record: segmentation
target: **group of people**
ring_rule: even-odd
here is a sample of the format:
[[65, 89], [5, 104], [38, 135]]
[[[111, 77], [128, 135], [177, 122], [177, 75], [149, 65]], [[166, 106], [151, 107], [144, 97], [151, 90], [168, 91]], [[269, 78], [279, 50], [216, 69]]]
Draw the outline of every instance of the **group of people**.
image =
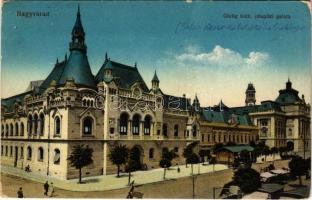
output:
[[[47, 180], [46, 183], [44, 185], [44, 195], [46, 196], [53, 197], [54, 191], [54, 187], [53, 182], [51, 182], [50, 186]], [[50, 193], [49, 191], [50, 188]]]
[[[50, 184], [50, 186], [47, 180], [43, 186], [44, 188], [44, 196], [53, 197], [54, 191], [54, 186], [52, 181]], [[20, 198], [24, 198], [23, 190], [21, 186], [17, 192], [17, 197]]]

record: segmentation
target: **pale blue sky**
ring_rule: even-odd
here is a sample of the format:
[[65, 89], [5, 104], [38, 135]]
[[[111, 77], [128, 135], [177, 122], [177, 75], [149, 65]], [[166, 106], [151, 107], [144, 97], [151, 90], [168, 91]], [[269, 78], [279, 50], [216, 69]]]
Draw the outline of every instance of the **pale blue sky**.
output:
[[[82, 22], [86, 33], [86, 43], [88, 47], [88, 56], [93, 74], [97, 73], [104, 60], [105, 51], [112, 60], [131, 65], [137, 62], [140, 72], [149, 86], [155, 68], [159, 77], [162, 90], [173, 95], [180, 95], [185, 94], [192, 99], [197, 92], [202, 105], [215, 105], [221, 98], [230, 106], [244, 105], [244, 93], [248, 83], [253, 81], [257, 91], [256, 95], [258, 101], [276, 98], [279, 89], [284, 88], [288, 75], [292, 81], [295, 88], [309, 99], [311, 58], [310, 57], [310, 18], [307, 7], [303, 3], [297, 2], [195, 2], [191, 3], [177, 2], [80, 2]], [[51, 71], [57, 57], [61, 60], [68, 51], [68, 44], [71, 38], [70, 33], [76, 18], [77, 2], [39, 2], [35, 1], [23, 2], [4, 3], [2, 21], [2, 97], [7, 97], [24, 91], [31, 80], [44, 79]], [[49, 17], [36, 17], [28, 18], [17, 16], [16, 11], [49, 11]], [[289, 15], [292, 19], [254, 19], [255, 14], [278, 14]], [[204, 26], [223, 26], [221, 25], [245, 26], [244, 30], [231, 30], [224, 28], [220, 30], [207, 30]], [[250, 14], [252, 19], [224, 19], [225, 14]], [[271, 30], [266, 29], [271, 26]]]

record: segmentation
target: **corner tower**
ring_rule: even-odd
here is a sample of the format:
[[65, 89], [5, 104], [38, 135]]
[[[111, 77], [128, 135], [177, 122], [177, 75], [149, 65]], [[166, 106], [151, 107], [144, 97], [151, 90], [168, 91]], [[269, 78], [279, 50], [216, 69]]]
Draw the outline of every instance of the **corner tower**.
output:
[[58, 84], [63, 85], [67, 79], [72, 79], [78, 85], [94, 88], [96, 88], [95, 80], [93, 75], [91, 71], [87, 56], [87, 47], [85, 43], [85, 34], [84, 29], [82, 25], [79, 4], [78, 7], [76, 20], [71, 33], [72, 36], [71, 41], [69, 44], [70, 56], [66, 59], [64, 69], [60, 78]]
[[249, 83], [245, 93], [246, 95], [246, 97], [245, 102], [246, 106], [251, 106], [255, 105], [256, 101], [255, 95], [256, 91], [252, 83]]

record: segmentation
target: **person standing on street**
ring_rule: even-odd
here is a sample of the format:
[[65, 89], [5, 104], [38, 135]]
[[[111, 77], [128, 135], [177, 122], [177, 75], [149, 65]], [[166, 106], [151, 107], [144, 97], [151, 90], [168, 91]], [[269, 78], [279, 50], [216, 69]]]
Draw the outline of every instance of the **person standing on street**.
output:
[[48, 195], [49, 185], [47, 180], [46, 183], [44, 185], [44, 195], [47, 196]]
[[52, 181], [51, 184], [51, 192], [50, 197], [53, 197], [54, 191], [54, 186]]
[[19, 198], [23, 198], [24, 196], [23, 197], [23, 192], [22, 187], [20, 187], [17, 193], [17, 197]]

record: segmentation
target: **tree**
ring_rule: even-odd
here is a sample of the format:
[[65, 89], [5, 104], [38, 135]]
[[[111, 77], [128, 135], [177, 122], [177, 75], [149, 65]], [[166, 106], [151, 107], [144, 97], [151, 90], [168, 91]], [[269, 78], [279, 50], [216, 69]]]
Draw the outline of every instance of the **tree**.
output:
[[205, 158], [206, 156], [209, 160], [210, 158], [211, 154], [210, 156], [210, 151], [208, 150], [203, 150], [203, 149], [199, 151], [199, 155], [201, 159], [201, 162], [204, 163], [205, 162]]
[[216, 153], [216, 151], [217, 151], [223, 147], [224, 145], [222, 143], [219, 143], [215, 144], [213, 148], [213, 152]]
[[286, 145], [287, 145], [287, 151], [293, 151], [294, 147], [294, 143], [292, 141], [288, 141]]
[[272, 147], [271, 150], [270, 150], [273, 155], [273, 164], [275, 160], [275, 154], [278, 153], [278, 148], [276, 147]]
[[240, 188], [244, 193], [250, 193], [254, 191], [260, 187], [261, 185], [260, 178], [260, 174], [256, 171], [253, 169], [249, 167], [243, 167], [241, 168], [240, 168], [234, 173], [233, 180]]
[[213, 166], [213, 171], [214, 173], [215, 169], [216, 158], [217, 157], [213, 156], [210, 158], [209, 164], [212, 164]]
[[262, 151], [262, 152], [265, 156], [265, 160], [266, 162], [266, 157], [271, 153], [270, 150], [270, 148], [266, 145], [265, 145]]
[[302, 185], [302, 181], [301, 176], [305, 175], [307, 171], [307, 167], [305, 165], [305, 160], [302, 158], [298, 156], [294, 156], [296, 157], [293, 157], [289, 163], [289, 165], [290, 173], [294, 176], [298, 177], [299, 179], [299, 185]]
[[186, 147], [183, 152], [183, 157], [184, 157], [186, 161], [185, 162], [187, 168], [187, 160], [191, 155], [193, 153], [193, 149], [198, 145], [198, 141], [194, 141], [196, 142], [193, 142]]
[[192, 176], [193, 174], [193, 164], [195, 164], [199, 163], [199, 156], [197, 154], [193, 153], [191, 154], [190, 155], [187, 159], [186, 162], [190, 164], [191, 164]]
[[110, 161], [115, 165], [117, 165], [117, 177], [120, 177], [120, 166], [124, 164], [126, 164], [129, 154], [129, 149], [125, 146], [127, 145], [118, 145], [111, 149], [109, 156]]
[[92, 155], [93, 153], [93, 149], [83, 145], [78, 145], [74, 146], [70, 156], [66, 159], [70, 161], [70, 165], [73, 167], [74, 167], [79, 170], [79, 183], [82, 183], [81, 178], [82, 180], [82, 168], [88, 165], [93, 163]]
[[159, 166], [163, 168], [164, 168], [164, 178], [165, 180], [166, 170], [167, 168], [171, 167], [172, 163], [171, 163], [174, 158], [178, 157], [178, 156], [174, 150], [168, 151], [168, 149], [166, 149], [163, 151], [162, 158], [159, 163]]
[[243, 150], [240, 154], [240, 158], [244, 163], [245, 164], [249, 164], [251, 162], [250, 157], [250, 152], [246, 150]]
[[167, 160], [169, 159], [163, 158], [162, 158], [159, 163], [159, 166], [163, 168], [164, 168], [164, 172], [163, 179], [165, 179], [166, 173], [166, 169], [170, 167], [171, 165], [171, 161]]
[[128, 185], [130, 185], [131, 177], [131, 172], [135, 171], [137, 166], [137, 162], [134, 160], [130, 158], [129, 158], [126, 165], [125, 170], [127, 173], [128, 171]]

